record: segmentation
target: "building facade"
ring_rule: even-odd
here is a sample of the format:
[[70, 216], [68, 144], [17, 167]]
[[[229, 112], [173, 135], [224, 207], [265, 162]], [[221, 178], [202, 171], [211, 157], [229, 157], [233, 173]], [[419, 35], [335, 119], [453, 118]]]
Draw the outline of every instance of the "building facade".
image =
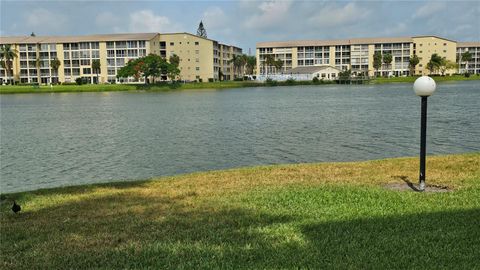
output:
[[[157, 54], [167, 59], [174, 54], [178, 55], [180, 59], [180, 78], [187, 81], [228, 80], [234, 77], [232, 64], [228, 61], [235, 55], [242, 54], [242, 50], [238, 47], [222, 44], [217, 41], [197, 36], [187, 33], [136, 33], [134, 34], [117, 34], [78, 36], [52, 37], [31, 36], [23, 37], [0, 37], [0, 45], [12, 45], [18, 56], [13, 61], [13, 72], [7, 76], [4, 68], [0, 66], [0, 77], [3, 81], [12, 80], [24, 83], [74, 82], [80, 77], [89, 82], [93, 83], [97, 82], [97, 76], [92, 69], [92, 61], [99, 60], [101, 68], [98, 77], [98, 83], [133, 82], [134, 78], [120, 79], [116, 78], [117, 73], [128, 61], [151, 54]], [[58, 59], [61, 64], [58, 70], [53, 70], [50, 65], [53, 59]], [[142, 77], [139, 82], [144, 82]]]
[[[280, 74], [297, 67], [320, 66], [331, 66], [343, 70], [351, 70], [354, 75], [372, 76], [376, 74], [386, 76], [405, 76], [411, 73], [409, 62], [411, 56], [418, 55], [420, 62], [413, 71], [414, 75], [424, 75], [429, 74], [427, 64], [434, 53], [453, 62], [460, 63], [458, 56], [466, 50], [472, 52], [472, 60], [459, 66], [459, 70], [448, 70], [447, 74], [465, 71], [465, 65], [470, 73], [480, 73], [479, 66], [480, 42], [462, 43], [435, 36], [418, 36], [412, 37], [364, 38], [341, 40], [315, 40], [293, 41], [266, 42], [257, 43], [256, 53], [257, 61], [257, 75]], [[392, 55], [391, 63], [383, 63], [377, 72], [373, 66], [373, 57], [375, 52], [379, 52], [383, 55], [388, 54]], [[278, 70], [273, 66], [269, 66], [266, 61], [268, 55], [272, 55], [274, 59], [283, 61], [282, 69]]]

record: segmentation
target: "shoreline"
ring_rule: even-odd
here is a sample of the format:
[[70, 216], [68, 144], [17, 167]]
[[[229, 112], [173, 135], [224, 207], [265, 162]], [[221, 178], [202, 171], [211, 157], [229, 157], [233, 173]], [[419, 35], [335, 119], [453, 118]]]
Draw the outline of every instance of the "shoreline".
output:
[[[7, 94], [21, 94], [26, 93], [30, 94], [35, 93], [73, 93], [96, 92], [164, 92], [188, 90], [200, 90], [209, 89], [216, 90], [236, 88], [261, 87], [290, 86], [311, 85], [311, 86], [334, 85], [338, 85], [334, 82], [327, 81], [315, 83], [311, 81], [277, 82], [267, 83], [252, 81], [225, 81], [223, 82], [212, 82], [188, 83], [176, 85], [166, 84], [153, 84], [149, 85], [139, 84], [103, 84], [95, 85], [91, 84], [85, 85], [56, 85], [52, 87], [46, 86], [41, 86], [38, 88], [33, 88], [33, 86], [0, 86], [0, 95]], [[396, 77], [394, 78], [377, 78], [372, 80], [368, 83], [359, 85], [372, 85], [398, 83], [413, 83], [417, 77]], [[434, 76], [433, 79], [438, 83], [462, 81], [480, 81], [480, 76], [473, 75], [468, 78], [460, 75], [452, 76]]]
[[[170, 175], [158, 176], [154, 176], [150, 178], [140, 179], [119, 179], [108, 181], [95, 183], [59, 186], [57, 187], [48, 187], [30, 190], [10, 192], [6, 193], [0, 193], [2, 197], [6, 196], [19, 195], [28, 193], [47, 192], [54, 192], [60, 190], [67, 189], [65, 190], [71, 189], [108, 186], [119, 186], [140, 183], [144, 183], [168, 180], [168, 179], [187, 178], [198, 175], [206, 174], [226, 173], [240, 171], [258, 170], [263, 169], [268, 170], [278, 168], [294, 166], [324, 166], [333, 165], [337, 166], [346, 165], [351, 166], [357, 164], [380, 162], [385, 162], [399, 160], [411, 160], [415, 161], [419, 157], [394, 157], [392, 158], [375, 159], [369, 160], [347, 161], [324, 162], [310, 163], [292, 163], [269, 165], [261, 165], [241, 167], [236, 167], [218, 170], [214, 170], [200, 171]], [[437, 158], [442, 158], [460, 156], [478, 156], [480, 162], [480, 152], [464, 152], [466, 153], [461, 153], [442, 155], [429, 155], [426, 159]], [[1, 202], [4, 199], [0, 199]]]

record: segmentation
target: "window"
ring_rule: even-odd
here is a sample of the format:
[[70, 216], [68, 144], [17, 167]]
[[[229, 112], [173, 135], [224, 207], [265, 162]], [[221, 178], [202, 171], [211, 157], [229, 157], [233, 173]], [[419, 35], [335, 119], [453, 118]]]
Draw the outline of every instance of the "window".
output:
[[130, 48], [136, 48], [137, 46], [137, 41], [128, 41], [127, 43], [127, 47]]
[[79, 57], [79, 52], [77, 51], [72, 51], [71, 54], [71, 58], [74, 59], [78, 59]]
[[108, 68], [107, 71], [108, 75], [116, 75], [115, 68]]
[[80, 62], [81, 65], [85, 66], [89, 66], [90, 64], [90, 60], [88, 59], [82, 59]]
[[115, 66], [115, 60], [113, 59], [107, 59], [107, 66]]
[[170, 46], [174, 46], [174, 42], [170, 42]]
[[199, 42], [195, 42], [195, 45], [199, 45]]
[[200, 71], [200, 67], [196, 67], [196, 71]]
[[99, 59], [100, 58], [99, 53], [99, 51], [97, 50], [93, 51], [92, 52], [91, 57], [95, 59]]
[[83, 74], [91, 74], [91, 68], [83, 68]]
[[79, 48], [79, 47], [78, 43], [71, 43], [70, 46], [71, 50], [78, 50]]
[[106, 43], [106, 47], [111, 49], [114, 48], [114, 42], [110, 41], [109, 41], [107, 42]]
[[90, 51], [80, 51], [80, 57], [84, 59], [86, 58], [90, 58]]
[[199, 58], [196, 58], [196, 62], [199, 62]]
[[65, 51], [64, 54], [64, 59], [70, 59], [70, 52]]
[[124, 66], [125, 60], [126, 59], [120, 58], [118, 59], [116, 59], [116, 66]]
[[79, 44], [80, 49], [85, 50], [90, 48], [90, 44], [87, 42], [83, 42]]
[[99, 42], [92, 42], [91, 45], [91, 49], [99, 49]]
[[199, 54], [199, 50], [195, 50], [195, 54]]

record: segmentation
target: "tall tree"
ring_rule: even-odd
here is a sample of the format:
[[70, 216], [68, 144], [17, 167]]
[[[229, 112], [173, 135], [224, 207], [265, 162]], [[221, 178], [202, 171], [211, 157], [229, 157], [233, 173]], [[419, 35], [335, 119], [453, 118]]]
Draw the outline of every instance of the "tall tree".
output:
[[172, 64], [177, 66], [178, 68], [180, 61], [180, 57], [178, 55], [174, 54], [169, 57], [169, 62]]
[[[61, 62], [56, 58], [52, 60], [51, 60], [50, 64], [51, 72], [52, 74], [54, 70], [57, 75], [58, 78], [58, 70], [61, 64]], [[50, 78], [50, 83], [53, 84], [52, 77], [51, 75]]]
[[95, 72], [97, 80], [96, 81], [97, 85], [99, 82], [99, 77], [98, 73], [99, 74], [101, 70], [101, 63], [99, 59], [94, 59], [96, 60], [92, 60], [91, 67], [92, 71]]
[[[3, 65], [5, 69], [5, 76], [8, 82], [8, 76], [10, 73], [11, 77], [13, 77], [13, 69], [12, 71], [13, 65], [13, 61], [18, 55], [16, 50], [10, 45], [2, 45], [0, 48], [0, 57], [3, 63]], [[12, 82], [13, 82], [13, 79], [12, 78]]]
[[150, 54], [147, 56], [135, 59], [130, 61], [123, 67], [117, 72], [117, 78], [125, 78], [132, 77], [138, 78], [142, 75], [145, 79], [145, 85], [149, 82], [148, 78], [151, 77], [153, 82], [158, 77], [163, 74], [167, 74], [170, 64], [166, 62], [164, 58], [158, 55]]
[[277, 73], [280, 71], [281, 73], [281, 70], [284, 64], [283, 60], [279, 59], [275, 60], [273, 64], [276, 70], [276, 74]]
[[431, 55], [431, 59], [430, 60], [427, 64], [427, 68], [430, 72], [430, 74], [432, 74], [439, 70], [442, 65], [442, 57], [436, 53], [435, 53]]
[[373, 66], [376, 71], [375, 76], [377, 76], [378, 72], [382, 65], [382, 55], [380, 51], [376, 51], [373, 56]]
[[202, 21], [199, 24], [197, 31], [197, 36], [198, 36], [202, 37], [207, 38], [207, 33]]
[[232, 58], [227, 61], [228, 64], [232, 64], [233, 71], [234, 75], [235, 78], [237, 74], [238, 73], [236, 73], [238, 65], [237, 66], [238, 60], [238, 56], [234, 54], [233, 56], [232, 54]]
[[247, 71], [249, 75], [252, 75], [254, 70], [256, 66], [256, 57], [254, 56], [247, 56], [246, 59], [246, 65]]
[[461, 61], [464, 62], [465, 62], [465, 66], [464, 73], [468, 73], [468, 62], [472, 60], [472, 55], [469, 51], [465, 51], [465, 52], [461, 54]]
[[267, 75], [268, 73], [268, 67], [269, 67], [273, 66], [275, 61], [275, 57], [273, 55], [269, 54], [267, 55], [265, 55], [264, 61], [263, 66], [264, 64], [264, 74]]
[[171, 81], [172, 81], [176, 80], [179, 76], [181, 72], [179, 68], [180, 58], [178, 55], [174, 54], [169, 57], [169, 64], [167, 68], [167, 75]]
[[410, 76], [413, 76], [415, 71], [416, 66], [419, 64], [420, 60], [418, 56], [416, 55], [412, 55], [409, 60]]
[[387, 53], [383, 55], [383, 62], [387, 65], [387, 69], [389, 67], [392, 62], [393, 58], [391, 54]]

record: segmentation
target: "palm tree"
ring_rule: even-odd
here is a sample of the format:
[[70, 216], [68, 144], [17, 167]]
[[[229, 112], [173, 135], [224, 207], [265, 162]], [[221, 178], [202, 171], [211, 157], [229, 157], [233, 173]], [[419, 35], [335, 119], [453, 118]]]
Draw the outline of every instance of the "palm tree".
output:
[[[58, 70], [61, 64], [61, 62], [56, 58], [52, 60], [51, 59], [50, 66], [52, 72], [52, 74], [54, 70], [58, 77]], [[50, 81], [51, 85], [53, 83], [52, 78], [52, 76], [50, 76]], [[58, 84], [58, 81], [57, 82]]]
[[99, 77], [98, 75], [101, 67], [100, 60], [98, 59], [94, 59], [96, 60], [92, 60], [91, 66], [92, 70], [93, 71], [95, 72], [97, 80], [96, 81], [97, 85], [99, 82]]
[[465, 52], [461, 54], [461, 61], [464, 62], [465, 62], [465, 72], [463, 73], [468, 73], [468, 62], [472, 60], [472, 55], [469, 51], [465, 51]]
[[282, 69], [284, 63], [283, 60], [279, 59], [278, 59], [274, 61], [273, 65], [275, 66], [276, 72], [276, 73], [280, 73], [279, 72], [281, 73], [281, 68]]
[[35, 64], [36, 65], [37, 75], [37, 82], [39, 86], [41, 82], [40, 72], [40, 69], [41, 61], [39, 56], [37, 56]]
[[412, 55], [409, 60], [410, 74], [410, 76], [413, 76], [414, 74], [415, 69], [416, 65], [418, 65], [420, 60], [418, 56], [416, 55]]
[[8, 45], [2, 45], [0, 48], [0, 58], [2, 59], [4, 68], [5, 68], [5, 76], [7, 79], [7, 83], [8, 81], [8, 76], [10, 72], [12, 79], [12, 83], [13, 81], [13, 70], [12, 72], [13, 59], [17, 57], [17, 52], [12, 46], [7, 44]]
[[376, 51], [373, 56], [373, 66], [376, 71], [375, 76], [379, 75], [378, 74], [378, 70], [381, 68], [382, 64], [382, 55], [380, 51]]
[[254, 56], [246, 56], [246, 63], [247, 73], [248, 71], [249, 75], [252, 75], [254, 70], [256, 66], [256, 57]]
[[268, 74], [267, 70], [269, 66], [273, 66], [275, 61], [275, 57], [273, 55], [269, 54], [270, 55], [266, 55], [264, 61], [263, 65], [264, 67], [264, 74], [266, 75]]
[[391, 54], [387, 53], [383, 55], [383, 61], [387, 66], [387, 67], [391, 64], [393, 59]]

